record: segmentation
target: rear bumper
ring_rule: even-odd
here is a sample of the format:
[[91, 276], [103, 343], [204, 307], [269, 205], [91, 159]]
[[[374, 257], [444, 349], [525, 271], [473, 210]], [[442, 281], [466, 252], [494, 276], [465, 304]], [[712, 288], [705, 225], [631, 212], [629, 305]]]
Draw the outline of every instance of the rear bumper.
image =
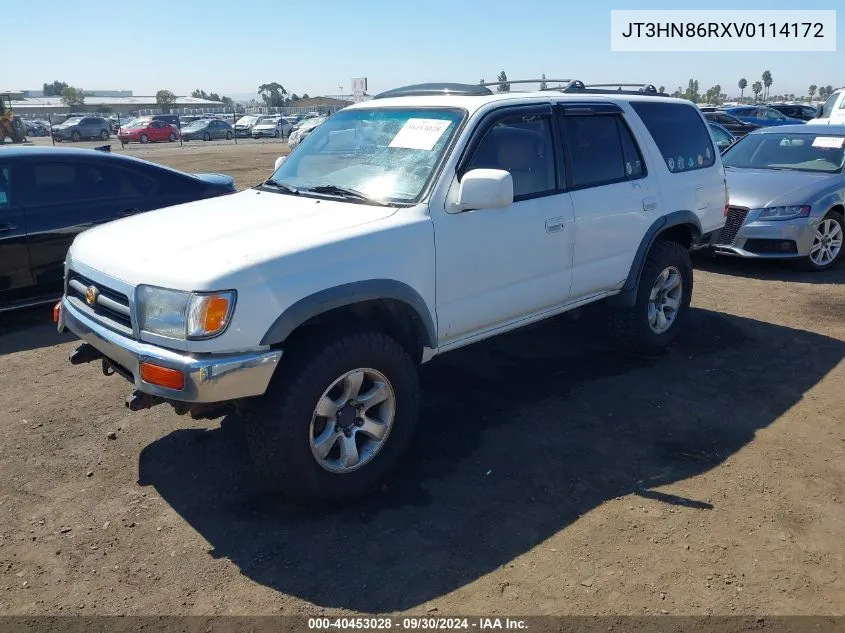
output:
[[[74, 307], [67, 299], [63, 297], [58, 326], [59, 331], [69, 330], [98, 351], [102, 359], [116, 366], [117, 370], [133, 380], [136, 389], [148, 394], [169, 400], [194, 403], [220, 402], [261, 395], [265, 392], [275, 369], [282, 355], [281, 350], [232, 354], [208, 355], [192, 355], [178, 352], [132, 339], [116, 332], [94, 321]], [[139, 366], [143, 361], [181, 371], [185, 377], [185, 387], [180, 390], [169, 389], [147, 383], [140, 378]]]

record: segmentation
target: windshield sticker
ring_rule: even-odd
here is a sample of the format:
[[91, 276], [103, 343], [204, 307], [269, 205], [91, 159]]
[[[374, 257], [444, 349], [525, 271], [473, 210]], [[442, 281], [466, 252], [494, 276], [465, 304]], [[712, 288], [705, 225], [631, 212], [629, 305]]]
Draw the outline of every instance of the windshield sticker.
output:
[[679, 155], [677, 159], [677, 166], [679, 171], [684, 169], [684, 160], [683, 156]]
[[697, 162], [699, 166], [702, 166], [704, 161], [702, 155], [699, 154], [697, 157]]
[[669, 170], [673, 172], [675, 167], [675, 163], [674, 158], [670, 157], [667, 162]]
[[835, 149], [839, 149], [843, 147], [843, 142], [845, 142], [845, 137], [826, 137], [820, 136], [815, 138], [812, 144], [813, 147], [817, 147]]
[[437, 142], [452, 123], [450, 120], [409, 118], [389, 144], [389, 147], [405, 148], [431, 151]]
[[693, 168], [695, 164], [695, 162], [692, 156], [691, 155], [688, 159], [688, 166], [689, 168]]
[[705, 149], [705, 156], [708, 161], [710, 160], [711, 156], [711, 151], [709, 147]]

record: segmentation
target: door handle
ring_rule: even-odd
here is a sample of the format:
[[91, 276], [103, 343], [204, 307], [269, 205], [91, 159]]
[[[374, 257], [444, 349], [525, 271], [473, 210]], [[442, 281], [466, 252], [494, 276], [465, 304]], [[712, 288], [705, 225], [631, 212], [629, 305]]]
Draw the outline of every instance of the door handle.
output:
[[550, 234], [559, 232], [563, 230], [565, 225], [565, 219], [561, 217], [547, 219], [545, 223], [545, 228], [546, 232]]
[[0, 233], [5, 233], [13, 231], [17, 229], [17, 227], [13, 225], [9, 224], [0, 224]]

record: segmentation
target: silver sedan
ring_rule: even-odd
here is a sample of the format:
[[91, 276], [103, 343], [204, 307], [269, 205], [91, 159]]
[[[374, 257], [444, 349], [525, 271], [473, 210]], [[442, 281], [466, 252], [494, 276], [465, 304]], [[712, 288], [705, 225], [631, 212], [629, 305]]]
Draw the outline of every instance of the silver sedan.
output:
[[718, 254], [752, 258], [789, 258], [799, 260], [810, 270], [818, 271], [830, 268], [841, 258], [845, 223], [845, 125], [790, 125], [765, 128], [752, 132], [728, 149], [723, 156], [730, 200], [725, 227], [711, 240]]

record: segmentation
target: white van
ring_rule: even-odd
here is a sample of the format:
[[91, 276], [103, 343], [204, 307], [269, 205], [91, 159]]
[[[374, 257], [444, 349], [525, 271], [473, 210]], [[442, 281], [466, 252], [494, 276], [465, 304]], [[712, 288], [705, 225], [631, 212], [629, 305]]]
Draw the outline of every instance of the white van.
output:
[[809, 124], [845, 124], [845, 88], [839, 88], [831, 94], [822, 107], [819, 116], [807, 122]]

